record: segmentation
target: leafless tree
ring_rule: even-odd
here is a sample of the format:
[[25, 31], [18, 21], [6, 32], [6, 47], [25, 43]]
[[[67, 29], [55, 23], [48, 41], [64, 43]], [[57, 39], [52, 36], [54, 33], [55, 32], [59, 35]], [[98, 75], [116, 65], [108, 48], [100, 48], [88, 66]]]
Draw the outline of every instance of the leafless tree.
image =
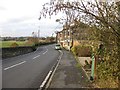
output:
[[[107, 45], [106, 50], [108, 50], [106, 55], [110, 56], [109, 60], [110, 59], [112, 59], [108, 62], [111, 63], [112, 61], [114, 62], [113, 66], [116, 67], [115, 72], [113, 69], [112, 74], [114, 74], [116, 76], [120, 76], [120, 71], [118, 74], [118, 68], [115, 66], [118, 66], [119, 61], [120, 57], [120, 15], [120, 2], [98, 2], [97, 0], [91, 1], [85, 0], [87, 1], [79, 0], [70, 1], [68, 0], [51, 0], [50, 3], [47, 3], [43, 5], [43, 9], [42, 10], [40, 13], [40, 20], [43, 17], [49, 16], [56, 15], [60, 12], [62, 12], [64, 14], [65, 18], [59, 20], [67, 20], [65, 21], [69, 24], [74, 21], [79, 21], [85, 24], [89, 25], [89, 27], [93, 28], [94, 31], [96, 35], [96, 39], [97, 38], [103, 42]], [[109, 57], [105, 56], [107, 57], [106, 59]], [[107, 63], [108, 67], [110, 64], [108, 65]], [[58, 19], [57, 21], [59, 21]], [[79, 25], [78, 26], [79, 28]]]

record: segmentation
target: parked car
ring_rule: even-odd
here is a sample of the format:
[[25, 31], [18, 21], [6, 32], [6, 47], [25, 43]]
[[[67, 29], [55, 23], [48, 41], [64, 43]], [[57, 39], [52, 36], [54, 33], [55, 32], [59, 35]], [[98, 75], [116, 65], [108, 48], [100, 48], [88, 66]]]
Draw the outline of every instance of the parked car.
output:
[[60, 44], [56, 44], [55, 47], [56, 50], [60, 50], [61, 48]]

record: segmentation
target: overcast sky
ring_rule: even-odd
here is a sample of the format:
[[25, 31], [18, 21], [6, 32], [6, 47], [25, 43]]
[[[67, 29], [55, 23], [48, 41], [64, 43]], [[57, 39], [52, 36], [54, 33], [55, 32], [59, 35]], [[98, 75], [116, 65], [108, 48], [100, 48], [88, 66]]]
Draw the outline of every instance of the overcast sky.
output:
[[[61, 15], [60, 14], [55, 17], [54, 15], [52, 18], [52, 19], [47, 18], [47, 19], [38, 20], [40, 11], [42, 9], [42, 5], [45, 3], [49, 2], [49, 0], [0, 0], [0, 36], [9, 36], [13, 37], [20, 36], [18, 37], [23, 36], [31, 36], [32, 34], [32, 32], [37, 32], [40, 28], [40, 36], [50, 36], [57, 30], [61, 31], [60, 30], [62, 29], [62, 25], [59, 25], [59, 23], [55, 22], [56, 19], [61, 17]], [[93, 1], [95, 0], [91, 0], [89, 1]], [[120, 0], [115, 0], [118, 1]]]
[[58, 18], [61, 16], [57, 16], [51, 19], [47, 18], [47, 19], [38, 20], [40, 11], [42, 9], [42, 5], [47, 2], [49, 2], [49, 0], [0, 0], [0, 28], [1, 36], [9, 36], [13, 37], [20, 36], [31, 36], [33, 31], [36, 32], [40, 29], [40, 36], [51, 36], [54, 32], [54, 31], [58, 30], [60, 31], [62, 26], [55, 22], [56, 18]]

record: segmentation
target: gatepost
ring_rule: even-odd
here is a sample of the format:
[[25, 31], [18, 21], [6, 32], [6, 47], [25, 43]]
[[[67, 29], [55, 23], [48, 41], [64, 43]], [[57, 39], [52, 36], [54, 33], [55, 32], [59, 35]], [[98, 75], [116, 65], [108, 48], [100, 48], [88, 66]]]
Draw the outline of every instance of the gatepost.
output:
[[92, 62], [91, 73], [90, 80], [93, 81], [94, 80], [94, 76], [95, 64], [95, 58], [93, 53], [92, 55]]

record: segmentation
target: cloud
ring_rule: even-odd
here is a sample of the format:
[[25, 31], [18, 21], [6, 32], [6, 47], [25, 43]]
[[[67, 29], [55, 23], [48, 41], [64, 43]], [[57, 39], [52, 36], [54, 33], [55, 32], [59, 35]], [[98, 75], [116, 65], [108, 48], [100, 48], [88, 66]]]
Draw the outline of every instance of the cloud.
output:
[[6, 10], [6, 8], [5, 8], [1, 6], [0, 5], [0, 10]]
[[54, 29], [58, 29], [59, 28], [55, 28], [57, 27], [59, 23], [56, 23], [54, 19], [58, 17], [54, 17], [51, 19], [45, 18], [47, 19], [41, 19], [40, 21], [38, 20], [39, 16], [39, 13], [41, 9], [43, 4], [50, 1], [51, 0], [1, 0], [0, 5], [0, 27], [2, 31], [2, 36], [30, 36], [33, 31], [37, 32], [40, 28], [41, 34], [40, 32], [41, 36], [47, 36], [52, 35], [52, 33], [56, 30]]
[[0, 27], [2, 28], [2, 32], [3, 32], [2, 36], [15, 36], [13, 37], [22, 36], [29, 36], [33, 35], [31, 34], [33, 31], [36, 32], [39, 30], [40, 30], [40, 34], [42, 37], [45, 36], [51, 36], [54, 31], [59, 28], [63, 26], [59, 25], [59, 23], [57, 23], [54, 21], [47, 19], [43, 19], [45, 20], [40, 21], [37, 19], [29, 17], [24, 17], [22, 18], [18, 18], [12, 19], [7, 22], [1, 24]]
[[19, 18], [11, 19], [7, 22], [10, 23], [24, 23], [22, 22], [27, 21], [33, 18], [31, 17], [23, 17]]

